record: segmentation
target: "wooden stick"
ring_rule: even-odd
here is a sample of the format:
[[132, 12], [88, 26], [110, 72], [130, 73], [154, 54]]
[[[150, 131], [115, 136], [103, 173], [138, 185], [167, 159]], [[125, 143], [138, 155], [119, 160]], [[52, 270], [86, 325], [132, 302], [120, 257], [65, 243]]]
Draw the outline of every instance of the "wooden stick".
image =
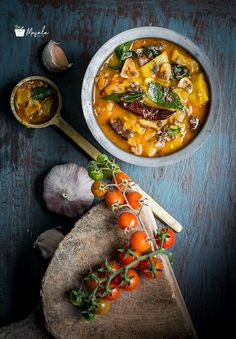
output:
[[[96, 160], [98, 155], [102, 154], [86, 139], [71, 126], [60, 116], [58, 116], [58, 119], [54, 121], [54, 124], [60, 129], [69, 137], [85, 152], [93, 159]], [[153, 214], [160, 220], [171, 228], [176, 232], [181, 232], [182, 228], [181, 224], [173, 217], [153, 199], [136, 184], [135, 185], [135, 189], [137, 189], [143, 197], [147, 199], [148, 204], [152, 210]]]
[[147, 199], [148, 205], [151, 209], [154, 215], [160, 220], [171, 228], [176, 232], [180, 232], [182, 229], [182, 227], [180, 223], [163, 208], [151, 197], [145, 192], [141, 189], [139, 185], [135, 184], [135, 188], [143, 197]]

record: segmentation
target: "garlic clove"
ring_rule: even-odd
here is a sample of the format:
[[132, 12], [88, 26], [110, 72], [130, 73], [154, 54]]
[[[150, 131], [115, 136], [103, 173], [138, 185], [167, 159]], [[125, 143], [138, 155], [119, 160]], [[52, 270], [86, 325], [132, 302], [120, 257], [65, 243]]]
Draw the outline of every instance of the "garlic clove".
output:
[[120, 74], [122, 78], [128, 78], [137, 77], [138, 75], [138, 71], [133, 60], [131, 58], [127, 58], [125, 61]]
[[48, 209], [54, 212], [65, 215], [69, 217], [77, 217], [81, 215], [84, 211], [86, 209], [91, 206], [94, 200], [94, 197], [91, 191], [91, 187], [93, 180], [89, 177], [86, 169], [77, 165], [72, 163], [70, 163], [63, 165], [58, 165], [52, 168], [46, 177], [44, 181], [44, 189], [43, 196], [46, 203]]
[[164, 80], [169, 81], [171, 76], [171, 65], [168, 63], [163, 63], [161, 67], [158, 74], [158, 78], [160, 78]]
[[67, 58], [63, 50], [59, 45], [59, 44], [51, 40], [45, 46], [42, 53], [42, 60], [45, 67], [51, 72], [60, 72], [64, 71], [72, 66], [72, 63], [69, 63]]
[[192, 93], [193, 89], [193, 85], [190, 79], [186, 77], [183, 78], [179, 81], [178, 86], [179, 88], [183, 88], [184, 90], [190, 94]]
[[43, 258], [46, 259], [52, 257], [58, 246], [60, 242], [64, 239], [64, 235], [59, 231], [56, 229], [49, 229], [40, 234], [34, 244], [34, 247], [38, 247], [41, 251]]

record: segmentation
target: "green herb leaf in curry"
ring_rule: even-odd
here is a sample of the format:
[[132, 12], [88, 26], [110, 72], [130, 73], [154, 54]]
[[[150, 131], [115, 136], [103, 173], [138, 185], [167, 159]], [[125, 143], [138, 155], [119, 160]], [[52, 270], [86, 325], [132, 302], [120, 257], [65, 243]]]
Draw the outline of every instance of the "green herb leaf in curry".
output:
[[181, 102], [181, 101], [180, 97], [169, 88], [163, 86], [159, 84], [154, 82], [150, 82], [147, 89], [147, 93], [149, 98], [155, 103], [163, 107], [168, 108], [183, 110], [184, 108]]
[[131, 43], [130, 41], [123, 44], [117, 46], [114, 51], [117, 57], [120, 62], [121, 63], [122, 63], [128, 58], [132, 57], [133, 53], [130, 49], [132, 42]]
[[56, 94], [55, 90], [51, 87], [50, 87], [36, 86], [38, 87], [33, 87], [31, 90], [31, 99], [36, 100], [42, 100], [48, 97], [52, 96]]
[[185, 77], [189, 77], [190, 75], [190, 71], [188, 67], [186, 65], [182, 66], [178, 64], [174, 63], [172, 63], [171, 66], [172, 74], [174, 79], [179, 80]]
[[167, 136], [173, 137], [181, 133], [181, 127], [173, 128], [167, 128], [169, 127], [165, 128], [165, 132], [169, 135]]

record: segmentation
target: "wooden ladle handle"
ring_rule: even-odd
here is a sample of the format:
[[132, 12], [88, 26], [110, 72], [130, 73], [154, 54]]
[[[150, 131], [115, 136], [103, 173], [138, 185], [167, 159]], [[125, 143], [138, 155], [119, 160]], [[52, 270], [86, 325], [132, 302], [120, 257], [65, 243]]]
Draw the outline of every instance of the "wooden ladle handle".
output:
[[98, 155], [101, 154], [91, 143], [78, 132], [68, 123], [59, 115], [53, 122], [54, 126], [55, 125], [62, 131], [70, 138], [86, 153], [93, 159], [96, 160]]
[[[92, 144], [79, 133], [59, 115], [54, 119], [53, 124], [55, 125], [61, 130], [70, 138], [86, 153], [94, 160], [96, 160], [97, 156], [101, 154]], [[152, 198], [137, 185], [135, 185], [135, 189], [141, 193], [144, 198], [147, 198], [148, 204], [152, 210], [153, 214], [159, 219], [175, 231], [179, 233], [182, 229], [182, 225], [163, 208]]]

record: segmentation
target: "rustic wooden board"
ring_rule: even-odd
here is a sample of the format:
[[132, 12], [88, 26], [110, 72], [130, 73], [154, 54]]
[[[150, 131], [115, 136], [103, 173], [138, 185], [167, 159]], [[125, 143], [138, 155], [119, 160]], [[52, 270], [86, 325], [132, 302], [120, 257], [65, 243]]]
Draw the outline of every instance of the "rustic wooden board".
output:
[[112, 303], [110, 312], [103, 316], [97, 317], [95, 321], [87, 322], [80, 314], [77, 308], [69, 303], [67, 293], [70, 289], [80, 284], [84, 276], [88, 273], [88, 269], [102, 263], [105, 258], [112, 258], [117, 253], [116, 249], [127, 243], [124, 232], [117, 227], [113, 213], [102, 203], [90, 209], [88, 214], [78, 221], [73, 229], [60, 244], [50, 263], [44, 278], [42, 288], [42, 297], [46, 324], [49, 331], [56, 339], [68, 339], [91, 338], [96, 332], [96, 338], [110, 338], [114, 337], [122, 339], [155, 338], [195, 338], [195, 333], [188, 313], [185, 306], [168, 259], [163, 256], [161, 258], [164, 270], [160, 278], [156, 280], [143, 279], [139, 288], [133, 293], [123, 292], [119, 300]]
[[[66, 138], [53, 128], [36, 131], [24, 129], [11, 115], [9, 104], [10, 93], [16, 82], [29, 75], [44, 75], [55, 81], [62, 91], [63, 99], [63, 117], [97, 146], [94, 138], [88, 131], [81, 111], [80, 98], [80, 90], [85, 69], [96, 50], [107, 40], [117, 33], [130, 28], [147, 25], [160, 26], [175, 30], [193, 40], [211, 59], [220, 77], [222, 88], [222, 114], [214, 132], [204, 146], [190, 158], [175, 165], [162, 168], [141, 168], [122, 163], [122, 168], [129, 173], [140, 186], [151, 195], [180, 221], [184, 228], [176, 239], [174, 270], [177, 279], [200, 338], [215, 338], [222, 332], [224, 338], [232, 322], [231, 308], [235, 309], [235, 238], [236, 200], [235, 183], [236, 163], [235, 144], [236, 136], [235, 113], [236, 101], [235, 90], [236, 86], [235, 67], [236, 43], [236, 10], [235, 1], [203, 0], [159, 0], [131, 1], [95, 0], [88, 1], [70, 0], [0, 0], [1, 42], [0, 60], [1, 64], [0, 83], [0, 249], [0, 325], [25, 318], [37, 304], [41, 280], [47, 264], [37, 251], [33, 251], [32, 244], [40, 233], [47, 228], [61, 226], [72, 226], [74, 221], [49, 212], [42, 200], [42, 181], [48, 170], [54, 165], [67, 162], [74, 162], [86, 166], [88, 159]], [[49, 38], [59, 42], [75, 65], [64, 74], [50, 74], [42, 65], [40, 58], [40, 51]], [[29, 38], [17, 39], [14, 35], [14, 25], [22, 25], [41, 30], [44, 24], [49, 34], [46, 38]]]

